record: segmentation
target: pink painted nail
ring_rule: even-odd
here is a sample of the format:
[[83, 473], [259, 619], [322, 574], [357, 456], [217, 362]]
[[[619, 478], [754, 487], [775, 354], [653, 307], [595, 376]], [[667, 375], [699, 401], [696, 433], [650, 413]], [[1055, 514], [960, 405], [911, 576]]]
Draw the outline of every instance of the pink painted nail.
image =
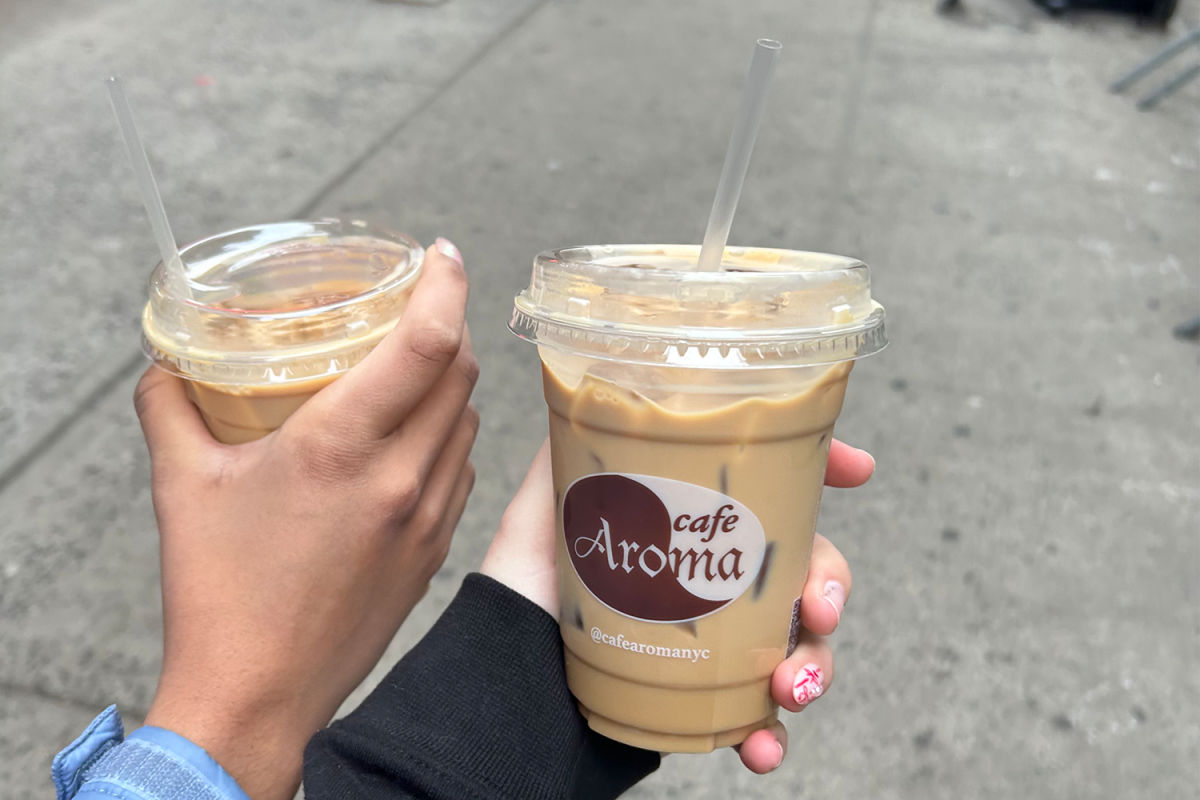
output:
[[842, 584], [835, 580], [830, 580], [825, 585], [822, 595], [823, 599], [833, 608], [837, 616], [839, 622], [844, 607], [846, 595], [845, 590]]
[[793, 688], [793, 696], [795, 701], [802, 706], [806, 705], [821, 695], [823, 691], [823, 673], [819, 666], [812, 662], [803, 666], [797, 673]]
[[435, 243], [436, 248], [439, 252], [455, 261], [462, 267], [464, 263], [462, 255], [458, 248], [451, 241], [442, 237], [438, 237]]

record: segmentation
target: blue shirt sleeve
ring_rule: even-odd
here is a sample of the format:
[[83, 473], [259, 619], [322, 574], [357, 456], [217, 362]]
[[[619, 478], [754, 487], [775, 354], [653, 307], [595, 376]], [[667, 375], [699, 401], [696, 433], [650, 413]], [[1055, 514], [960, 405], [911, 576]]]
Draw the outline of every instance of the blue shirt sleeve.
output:
[[115, 707], [110, 707], [97, 718], [80, 737], [54, 759], [52, 772], [59, 800], [210, 800], [251, 800], [234, 779], [200, 747], [184, 737], [167, 730], [149, 726], [138, 729], [122, 741], [123, 727]]

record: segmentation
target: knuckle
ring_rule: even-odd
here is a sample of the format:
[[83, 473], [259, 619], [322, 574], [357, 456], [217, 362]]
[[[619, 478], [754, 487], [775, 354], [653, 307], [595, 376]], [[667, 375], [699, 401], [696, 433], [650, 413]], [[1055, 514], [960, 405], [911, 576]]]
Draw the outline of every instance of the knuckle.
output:
[[473, 435], [478, 433], [481, 423], [481, 416], [474, 404], [469, 403], [465, 409], [463, 415], [463, 421], [468, 428], [472, 431]]
[[430, 321], [418, 328], [413, 334], [409, 344], [410, 350], [420, 359], [437, 364], [448, 362], [456, 356], [461, 345], [462, 337], [461, 329], [456, 330], [454, 326], [441, 321]]
[[427, 541], [435, 539], [441, 527], [441, 509], [427, 506], [418, 509], [414, 515], [410, 524], [416, 535]]
[[465, 465], [460, 475], [459, 482], [460, 490], [462, 494], [461, 502], [465, 503], [472, 493], [476, 483], [476, 469], [469, 460]]
[[386, 508], [386, 513], [388, 517], [397, 522], [411, 524], [418, 512], [420, 499], [422, 493], [420, 480], [414, 475], [407, 474], [391, 477], [387, 482], [384, 489], [380, 493]]
[[472, 354], [460, 354], [457, 363], [460, 372], [466, 380], [469, 386], [474, 387], [479, 379], [481, 369], [478, 359]]

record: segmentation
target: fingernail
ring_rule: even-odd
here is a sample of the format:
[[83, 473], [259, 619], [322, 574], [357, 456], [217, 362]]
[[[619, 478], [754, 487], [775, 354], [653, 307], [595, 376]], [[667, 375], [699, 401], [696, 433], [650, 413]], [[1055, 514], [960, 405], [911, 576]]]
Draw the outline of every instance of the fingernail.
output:
[[861, 451], [866, 454], [871, 461], [872, 465], [872, 471], [874, 471], [876, 467], [876, 461], [872, 454], [866, 451]]
[[793, 696], [795, 701], [802, 706], [806, 705], [821, 695], [823, 691], [823, 673], [819, 666], [814, 663], [810, 663], [803, 666], [797, 673], [793, 688]]
[[462, 255], [458, 248], [453, 243], [447, 239], [442, 237], [438, 237], [435, 242], [435, 247], [439, 252], [455, 261], [461, 266], [464, 264]]
[[784, 758], [784, 751], [782, 743], [777, 738], [776, 741], [777, 747], [779, 751], [779, 756], [777, 761], [772, 769], [776, 769], [781, 765]]
[[837, 616], [839, 623], [844, 606], [846, 597], [845, 590], [841, 583], [835, 580], [829, 580], [824, 587], [822, 597], [834, 610]]

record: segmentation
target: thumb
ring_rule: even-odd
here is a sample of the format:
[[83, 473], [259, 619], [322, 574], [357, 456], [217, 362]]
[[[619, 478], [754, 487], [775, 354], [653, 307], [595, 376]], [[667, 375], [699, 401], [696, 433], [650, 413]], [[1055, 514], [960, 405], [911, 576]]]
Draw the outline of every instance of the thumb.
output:
[[550, 449], [548, 439], [537, 454], [524, 481], [506, 511], [480, 571], [530, 599], [553, 615], [557, 613], [557, 583], [555, 563], [556, 504], [551, 468]]
[[152, 365], [140, 379], [134, 392], [134, 404], [152, 459], [180, 459], [215, 442], [196, 406], [188, 399], [184, 380]]
[[554, 557], [555, 502], [549, 440], [546, 439], [537, 453], [520, 487], [504, 514], [497, 535], [489, 552], [495, 549], [522, 559], [538, 561]]

